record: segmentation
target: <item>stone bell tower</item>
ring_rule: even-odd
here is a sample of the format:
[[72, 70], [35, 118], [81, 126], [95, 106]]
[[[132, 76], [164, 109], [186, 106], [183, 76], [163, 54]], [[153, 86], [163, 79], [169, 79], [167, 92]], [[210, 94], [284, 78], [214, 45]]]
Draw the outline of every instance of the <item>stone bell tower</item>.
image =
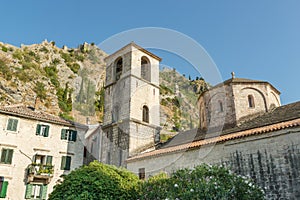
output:
[[160, 104], [159, 99], [159, 63], [161, 59], [155, 55], [132, 42], [109, 56], [105, 60], [107, 64], [106, 69], [105, 102], [105, 108], [103, 126], [103, 131], [106, 137], [105, 147], [102, 156], [102, 161], [109, 164], [113, 164], [117, 166], [125, 166], [124, 161], [129, 157], [146, 149], [153, 148], [159, 140], [160, 121], [159, 108]]

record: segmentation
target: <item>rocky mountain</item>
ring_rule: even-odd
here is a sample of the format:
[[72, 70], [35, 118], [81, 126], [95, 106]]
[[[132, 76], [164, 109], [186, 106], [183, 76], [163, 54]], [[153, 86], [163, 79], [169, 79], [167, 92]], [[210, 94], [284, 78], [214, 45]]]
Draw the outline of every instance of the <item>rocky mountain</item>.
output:
[[[16, 47], [8, 44], [0, 43], [0, 105], [25, 104], [56, 115], [82, 123], [86, 123], [87, 119], [92, 123], [100, 121], [103, 115], [104, 91], [103, 87], [105, 79], [105, 65], [104, 58], [108, 55], [93, 44], [84, 43], [76, 48], [69, 48], [65, 46], [61, 48], [57, 47], [54, 42], [43, 41], [41, 44], [23, 45]], [[175, 132], [196, 127], [198, 124], [197, 93], [206, 86], [204, 80], [191, 81], [184, 77], [174, 70], [165, 68], [160, 73], [161, 101], [161, 125], [165, 132]]]
[[189, 80], [184, 76], [178, 73], [175, 69], [163, 68], [160, 72], [160, 82], [161, 104], [161, 126], [163, 126], [165, 131], [177, 132], [181, 130], [187, 130], [192, 129], [198, 127], [199, 119], [199, 111], [197, 105], [197, 101], [199, 94], [207, 89], [208, 85], [203, 79], [193, 80]]

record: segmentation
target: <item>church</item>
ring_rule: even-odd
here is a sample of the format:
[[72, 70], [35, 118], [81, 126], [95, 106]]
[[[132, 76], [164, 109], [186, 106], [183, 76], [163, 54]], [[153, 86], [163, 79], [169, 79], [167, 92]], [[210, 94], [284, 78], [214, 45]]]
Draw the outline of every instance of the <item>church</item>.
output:
[[160, 103], [159, 82], [159, 66], [160, 58], [132, 42], [106, 58], [105, 112], [103, 125], [90, 130], [86, 135], [86, 151], [95, 156], [86, 157], [87, 161], [96, 159], [104, 163], [122, 166], [135, 173], [142, 179], [152, 176], [160, 172], [171, 173], [175, 170], [182, 168], [191, 168], [203, 163], [226, 166], [236, 173], [251, 178], [265, 190], [267, 199], [300, 199], [300, 102], [282, 106], [280, 100], [280, 93], [270, 82], [237, 78], [233, 72], [231, 78], [217, 85], [202, 93], [198, 98], [199, 112], [199, 128], [179, 133], [164, 143], [160, 143], [159, 135], [160, 131], [159, 112]]

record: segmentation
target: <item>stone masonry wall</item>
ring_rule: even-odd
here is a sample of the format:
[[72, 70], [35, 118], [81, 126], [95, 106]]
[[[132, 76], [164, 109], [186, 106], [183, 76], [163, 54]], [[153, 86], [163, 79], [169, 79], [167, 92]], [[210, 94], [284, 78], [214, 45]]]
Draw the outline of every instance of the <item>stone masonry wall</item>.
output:
[[263, 134], [229, 141], [215, 145], [202, 147], [198, 149], [182, 152], [167, 154], [142, 160], [138, 160], [127, 163], [127, 168], [137, 174], [140, 168], [145, 168], [146, 176], [153, 175], [162, 171], [170, 173], [177, 169], [187, 167], [193, 167], [202, 163], [222, 165], [221, 164], [228, 166], [233, 171], [241, 175], [248, 176], [252, 178], [259, 185], [265, 190], [267, 199], [300, 199], [300, 128], [291, 128]]
[[[245, 84], [233, 84], [232, 87], [234, 99], [236, 115], [236, 118], [238, 123], [244, 120], [242, 119], [247, 117], [258, 113], [267, 112], [272, 108], [280, 106], [280, 98], [276, 91], [268, 84], [264, 83], [265, 84], [257, 83], [249, 83]], [[249, 108], [248, 99], [248, 95], [252, 95], [254, 98], [254, 105], [256, 105], [252, 108]]]

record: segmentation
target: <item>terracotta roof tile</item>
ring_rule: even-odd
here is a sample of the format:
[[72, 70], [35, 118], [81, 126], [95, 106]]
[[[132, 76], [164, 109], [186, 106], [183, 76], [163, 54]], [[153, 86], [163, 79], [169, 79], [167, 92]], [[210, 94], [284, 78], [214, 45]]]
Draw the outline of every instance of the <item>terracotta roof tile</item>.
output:
[[179, 151], [187, 150], [200, 147], [205, 145], [219, 143], [240, 138], [247, 137], [253, 135], [261, 134], [277, 130], [285, 129], [286, 128], [300, 126], [300, 118], [293, 120], [279, 123], [251, 129], [237, 132], [210, 138], [201, 140], [179, 145], [161, 149], [155, 150], [151, 152], [146, 153], [127, 159], [127, 162], [132, 162], [136, 160], [139, 160], [147, 158], [152, 157], [158, 156], [164, 154], [171, 153]]
[[49, 114], [45, 112], [37, 110], [32, 109], [34, 108], [27, 107], [23, 105], [18, 105], [14, 106], [1, 106], [0, 109], [0, 113], [5, 114], [7, 114], [15, 116], [22, 117], [30, 119], [37, 120], [54, 123], [57, 124], [69, 126], [73, 126], [75, 125], [74, 122], [68, 121], [61, 118], [57, 116]]

